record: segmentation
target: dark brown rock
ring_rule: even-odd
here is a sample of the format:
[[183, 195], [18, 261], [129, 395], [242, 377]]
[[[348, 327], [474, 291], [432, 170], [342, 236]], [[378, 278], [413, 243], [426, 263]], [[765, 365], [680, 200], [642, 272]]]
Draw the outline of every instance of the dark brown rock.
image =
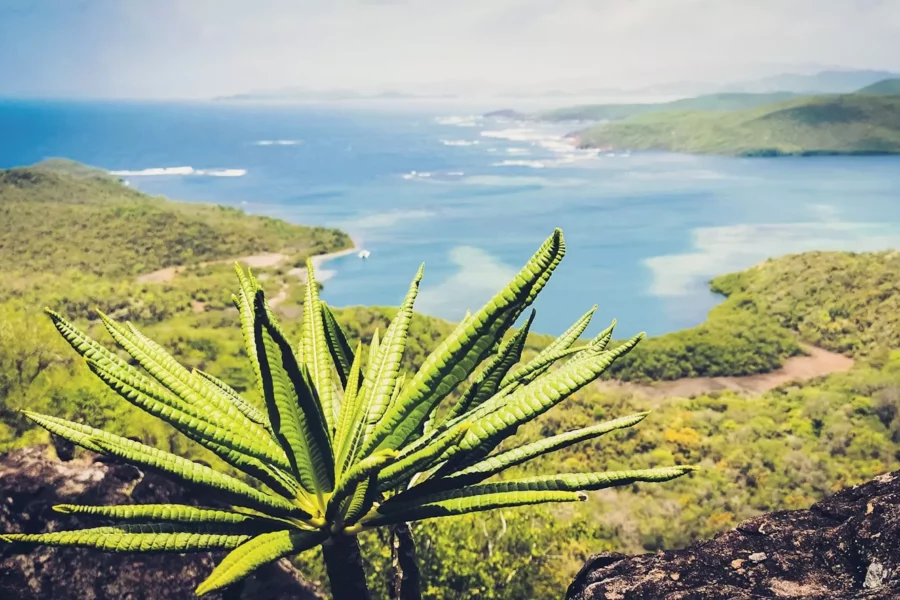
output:
[[[0, 598], [21, 600], [56, 599], [92, 600], [184, 600], [195, 598], [193, 591], [225, 553], [141, 555], [105, 553], [90, 549], [60, 548], [0, 543]], [[97, 520], [56, 513], [51, 509], [54, 504], [197, 503], [199, 497], [171, 481], [155, 474], [142, 472], [134, 467], [90, 455], [63, 462], [55, 458], [49, 447], [34, 447], [14, 451], [0, 456], [0, 531], [33, 533], [102, 525]], [[215, 600], [244, 598], [258, 600], [316, 600], [323, 597], [285, 559], [260, 569], [243, 584], [221, 595], [207, 596]], [[216, 505], [208, 497], [203, 504]]]
[[680, 550], [631, 557], [604, 552], [590, 558], [569, 588], [567, 595], [568, 600], [742, 600], [776, 598], [814, 600], [876, 600], [900, 599], [900, 471], [840, 492], [814, 505], [808, 510], [774, 512], [742, 523], [735, 529]]

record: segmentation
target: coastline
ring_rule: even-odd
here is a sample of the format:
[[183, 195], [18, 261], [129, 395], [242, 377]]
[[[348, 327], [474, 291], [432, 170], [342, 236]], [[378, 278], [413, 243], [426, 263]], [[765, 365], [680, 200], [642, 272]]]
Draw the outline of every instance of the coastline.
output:
[[[309, 258], [316, 273], [316, 279], [321, 283], [333, 278], [337, 271], [322, 268], [330, 261], [346, 256], [357, 253], [363, 249], [363, 240], [359, 237], [354, 235], [348, 234], [352, 244], [350, 248], [328, 253], [313, 256]], [[306, 268], [295, 268], [288, 272], [305, 281], [306, 273]]]

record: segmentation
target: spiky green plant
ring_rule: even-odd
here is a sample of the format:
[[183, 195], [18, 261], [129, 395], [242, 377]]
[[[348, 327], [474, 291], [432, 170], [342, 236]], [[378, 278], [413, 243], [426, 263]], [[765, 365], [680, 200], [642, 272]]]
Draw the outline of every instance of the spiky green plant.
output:
[[[540, 503], [584, 500], [588, 491], [639, 482], [667, 481], [685, 474], [691, 467], [548, 475], [487, 481], [505, 470], [545, 454], [641, 422], [644, 412], [517, 446], [497, 448], [517, 430], [599, 376], [615, 360], [637, 345], [640, 335], [610, 350], [612, 325], [587, 344], [572, 347], [588, 325], [594, 308], [530, 361], [519, 364], [534, 312], [514, 335], [505, 335], [542, 289], [566, 252], [562, 232], [556, 229], [509, 285], [477, 312], [466, 317], [409, 378], [399, 370], [422, 271], [420, 267], [401, 306], [380, 340], [377, 331], [365, 357], [361, 345], [353, 349], [327, 306], [319, 299], [310, 264], [300, 345], [293, 347], [277, 322], [255, 277], [236, 268], [241, 287], [234, 297], [248, 356], [265, 408], [258, 407], [213, 375], [185, 368], [131, 325], [100, 316], [111, 336], [140, 368], [105, 348], [57, 314], [47, 310], [56, 327], [98, 377], [129, 402], [168, 423], [249, 477], [240, 479], [188, 459], [88, 426], [28, 411], [26, 416], [52, 433], [87, 448], [216, 492], [231, 505], [223, 508], [184, 505], [56, 506], [59, 512], [90, 515], [119, 523], [95, 528], [37, 534], [3, 534], [5, 541], [94, 548], [119, 552], [184, 552], [223, 549], [231, 550], [196, 591], [199, 596], [236, 583], [262, 564], [321, 545], [335, 599], [368, 598], [356, 535], [368, 529], [431, 518]], [[454, 401], [441, 402], [469, 380]]]

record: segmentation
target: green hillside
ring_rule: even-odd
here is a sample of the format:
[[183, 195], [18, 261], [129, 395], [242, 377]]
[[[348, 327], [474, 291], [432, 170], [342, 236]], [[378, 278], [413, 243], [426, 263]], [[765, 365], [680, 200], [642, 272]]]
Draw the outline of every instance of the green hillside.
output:
[[173, 202], [148, 196], [125, 186], [101, 171], [66, 161], [55, 160], [32, 167], [0, 171], [0, 218], [6, 226], [0, 229], [0, 259], [7, 269], [26, 272], [58, 272], [69, 269], [106, 276], [136, 275], [166, 267], [268, 252], [287, 250], [292, 253], [314, 254], [351, 246], [349, 238], [340, 231], [292, 225], [272, 218], [249, 216], [236, 209], [220, 206]]
[[893, 78], [880, 81], [860, 89], [857, 93], [861, 94], [884, 95], [900, 95], [900, 78]]
[[593, 121], [618, 120], [640, 115], [662, 112], [681, 111], [724, 111], [750, 108], [787, 100], [797, 97], [797, 94], [789, 92], [773, 92], [769, 93], [725, 93], [709, 94], [662, 103], [612, 104], [586, 105], [562, 108], [541, 112], [530, 117], [539, 120], [556, 122], [563, 121]]
[[[647, 340], [615, 376], [639, 380], [701, 374], [731, 374], [772, 369], [797, 349], [797, 338], [860, 357], [855, 370], [749, 398], [727, 392], [696, 397], [655, 399], [594, 384], [521, 430], [525, 440], [644, 410], [654, 411], [640, 426], [571, 447], [553, 456], [553, 470], [589, 471], [698, 463], [702, 471], [666, 486], [631, 486], [601, 494], [573, 508], [516, 509], [417, 525], [415, 530], [425, 579], [425, 599], [516, 600], [557, 597], [588, 555], [604, 550], [634, 552], [676, 547], [710, 536], [762, 511], [805, 507], [828, 493], [900, 466], [900, 263], [900, 254], [811, 253], [772, 260], [748, 271], [716, 278], [712, 287], [728, 297], [699, 327]], [[140, 194], [101, 174], [57, 162], [53, 166], [0, 171], [0, 217], [14, 226], [2, 229], [0, 307], [0, 449], [49, 441], [46, 433], [23, 421], [17, 409], [27, 408], [99, 426], [187, 456], [215, 463], [217, 459], [158, 421], [138, 411], [104, 388], [39, 311], [47, 304], [70, 316], [101, 340], [109, 341], [95, 320], [95, 307], [128, 319], [182, 362], [223, 378], [252, 401], [257, 399], [229, 295], [235, 284], [230, 264], [199, 264], [268, 250], [288, 252], [287, 264], [253, 270], [271, 293], [285, 292], [276, 309], [294, 337], [302, 308], [299, 281], [287, 271], [310, 253], [338, 250], [350, 242], [341, 232], [292, 225], [213, 206], [174, 203]], [[403, 368], [413, 369], [455, 325], [436, 319], [416, 316]], [[376, 327], [383, 331], [394, 309], [354, 307], [336, 311], [352, 341], [370, 339]], [[374, 591], [382, 598], [387, 546], [375, 535], [362, 539]], [[185, 265], [172, 281], [139, 283], [135, 276], [150, 268]], [[314, 579], [323, 568], [314, 553], [302, 556], [303, 572]], [[147, 235], [192, 244], [190, 253], [146, 240]], [[215, 231], [201, 243], [187, 238], [204, 226]], [[548, 338], [531, 335], [528, 353], [538, 351]], [[607, 315], [599, 315], [590, 332], [604, 327]], [[539, 463], [528, 468], [550, 470]]]
[[582, 147], [608, 147], [636, 150], [652, 150], [748, 156], [808, 155], [827, 154], [879, 154], [900, 153], [900, 97], [850, 94], [838, 96], [809, 97], [757, 108], [723, 112], [673, 112], [650, 114], [592, 127], [577, 134]]

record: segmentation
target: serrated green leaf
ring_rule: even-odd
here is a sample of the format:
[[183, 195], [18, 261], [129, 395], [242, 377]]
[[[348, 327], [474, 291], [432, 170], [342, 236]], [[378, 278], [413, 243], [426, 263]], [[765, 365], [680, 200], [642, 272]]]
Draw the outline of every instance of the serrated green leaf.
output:
[[689, 466], [679, 466], [650, 469], [587, 473], [554, 474], [490, 483], [483, 483], [458, 489], [428, 493], [422, 493], [414, 487], [387, 500], [379, 507], [377, 512], [386, 515], [397, 513], [407, 515], [417, 507], [464, 498], [526, 492], [577, 492], [594, 491], [639, 482], [655, 482], [668, 481], [684, 475], [697, 469]]
[[254, 406], [242, 397], [239, 393], [226, 383], [212, 375], [198, 369], [194, 369], [191, 373], [200, 377], [210, 384], [230, 401], [234, 404], [236, 408], [252, 421], [268, 428], [270, 425], [266, 416]]
[[349, 370], [349, 374], [339, 415], [338, 428], [335, 436], [336, 462], [338, 469], [337, 477], [342, 476], [345, 465], [345, 458], [349, 450], [354, 430], [359, 430], [363, 427], [362, 419], [359, 415], [360, 398], [358, 393], [362, 375], [361, 374], [362, 344], [359, 343]]
[[565, 448], [580, 442], [596, 438], [613, 431], [633, 426], [645, 418], [650, 412], [642, 412], [549, 437], [502, 452], [484, 459], [447, 477], [431, 479], [421, 484], [422, 490], [427, 489], [429, 492], [472, 485], [495, 475], [509, 468], [529, 461], [540, 456]]
[[[365, 417], [368, 413], [368, 397], [362, 394], [362, 379], [356, 395], [354, 413], [350, 421], [350, 427], [342, 441], [337, 463], [340, 473], [344, 473], [355, 464], [358, 454], [362, 446], [365, 431], [366, 421]], [[369, 348], [368, 359], [368, 364], [376, 363], [380, 346], [378, 329], [375, 329]]]
[[319, 531], [314, 532], [283, 530], [259, 535], [247, 541], [230, 552], [215, 568], [206, 580], [197, 587], [195, 593], [199, 596], [221, 589], [244, 578], [259, 567], [288, 555], [295, 555], [319, 545], [327, 538], [327, 534]]
[[364, 446], [372, 436], [387, 408], [394, 392], [402, 358], [406, 345], [409, 325], [412, 317], [414, 304], [425, 266], [421, 264], [399, 309], [387, 328], [379, 346], [375, 360], [369, 363], [360, 392], [367, 408], [365, 416], [366, 423], [363, 438]]
[[54, 511], [64, 514], [80, 514], [120, 521], [147, 521], [181, 523], [227, 525], [238, 525], [259, 522], [257, 518], [248, 515], [221, 509], [174, 504], [139, 504], [133, 505], [99, 506], [67, 504], [61, 504], [53, 506]]
[[382, 470], [377, 479], [378, 489], [384, 491], [391, 489], [418, 472], [424, 471], [435, 465], [449, 448], [458, 443], [471, 427], [470, 423], [461, 423], [436, 439], [432, 443], [417, 451], [403, 456], [393, 464]]
[[263, 394], [260, 366], [256, 352], [254, 333], [255, 314], [253, 305], [257, 288], [251, 280], [252, 276], [246, 275], [239, 264], [235, 262], [235, 269], [239, 282], [240, 288], [237, 294], [231, 297], [238, 310], [242, 336], [246, 352], [251, 365], [258, 394], [261, 398]]
[[[555, 371], [544, 375], [506, 397], [490, 401], [474, 411], [478, 416], [466, 418], [474, 424], [468, 434], [455, 448], [462, 453], [472, 453], [475, 460], [479, 460], [516, 431], [519, 426], [530, 421], [551, 408], [598, 377], [619, 357], [631, 350], [643, 338], [642, 333], [615, 349], [583, 360], [568, 362]], [[472, 463], [458, 458], [438, 471], [437, 475], [442, 476], [455, 469]]]
[[495, 394], [508, 371], [520, 360], [530, 328], [537, 313], [533, 310], [525, 324], [512, 336], [500, 346], [497, 353], [488, 363], [470, 387], [448, 414], [446, 420], [450, 421], [467, 412], [472, 408], [478, 406]]
[[342, 387], [346, 389], [351, 366], [355, 358], [355, 355], [348, 341], [345, 333], [337, 321], [329, 307], [322, 301], [320, 301], [322, 316], [329, 348], [340, 379]]
[[307, 258], [307, 281], [305, 301], [303, 313], [302, 360], [310, 373], [326, 423], [326, 429], [330, 438], [338, 420], [338, 407], [335, 400], [334, 385], [332, 379], [333, 364], [330, 351], [326, 339], [325, 329], [312, 260]]
[[56, 546], [68, 546], [92, 548], [112, 552], [148, 552], [152, 553], [171, 552], [181, 553], [235, 548], [249, 539], [250, 535], [200, 531], [182, 532], [169, 525], [161, 524], [111, 527], [103, 527], [70, 531], [64, 531], [36, 534], [0, 534], [0, 539], [13, 543], [29, 543]]
[[584, 332], [597, 308], [595, 304], [588, 312], [583, 315], [561, 335], [543, 349], [529, 362], [507, 375], [499, 386], [504, 387], [513, 381], [524, 379], [532, 373], [540, 373], [548, 369], [553, 362], [566, 355], [566, 353]]
[[457, 495], [420, 504], [407, 506], [401, 511], [392, 511], [382, 514], [383, 505], [376, 511], [376, 515], [362, 523], [366, 528], [402, 522], [417, 521], [439, 517], [445, 517], [495, 509], [556, 502], [574, 502], [586, 500], [587, 496], [579, 492], [557, 491], [507, 491], [507, 492], [467, 494], [467, 490], [457, 490]]
[[[192, 439], [203, 442], [211, 442], [210, 449], [223, 448], [224, 452], [218, 454], [239, 468], [247, 464], [265, 461], [279, 468], [288, 469], [289, 463], [284, 455], [271, 452], [256, 441], [237, 434], [202, 417], [196, 407], [173, 400], [165, 391], [152, 386], [144, 386], [142, 381], [134, 378], [123, 372], [117, 373], [112, 372], [92, 360], [88, 360], [88, 366], [100, 379], [127, 401], [148, 413], [168, 423]], [[234, 451], [247, 457], [252, 457], [256, 461], [243, 461], [233, 455]]]
[[337, 485], [333, 495], [329, 500], [326, 519], [331, 519], [338, 511], [343, 501], [354, 492], [357, 485], [362, 481], [367, 479], [395, 459], [398, 453], [395, 451], [385, 450], [364, 459], [350, 468], [346, 474], [342, 476]]
[[326, 420], [305, 369], [299, 365], [289, 344], [267, 310], [263, 290], [258, 290], [255, 302], [257, 353], [263, 378], [265, 398], [272, 427], [288, 454], [297, 477], [306, 491], [319, 499], [319, 507], [324, 509], [323, 494], [334, 490], [334, 464]]
[[133, 464], [155, 469], [187, 482], [202, 486], [232, 495], [261, 508], [282, 513], [299, 513], [303, 511], [282, 497], [267, 494], [253, 488], [237, 479], [214, 470], [209, 467], [152, 447], [98, 430], [94, 430], [85, 443], [79, 442], [64, 429], [57, 424], [52, 429], [33, 416], [28, 416], [52, 432], [90, 449], [119, 457]]
[[115, 341], [160, 383], [185, 402], [193, 405], [222, 427], [226, 427], [236, 434], [245, 436], [268, 448], [273, 460], [277, 460], [280, 449], [268, 436], [265, 429], [245, 416], [229, 401], [209, 392], [207, 386], [191, 376], [190, 372], [181, 365], [157, 344], [136, 330], [133, 326], [123, 327], [102, 313], [99, 313], [102, 321]]
[[491, 350], [507, 329], [541, 289], [566, 250], [561, 231], [557, 229], [508, 286], [493, 298], [488, 304], [473, 315], [466, 325], [444, 340], [431, 354], [406, 386], [394, 406], [387, 412], [361, 452], [364, 457], [376, 449], [397, 448], [418, 431], [436, 405], [454, 389], [458, 383], [466, 378]]

